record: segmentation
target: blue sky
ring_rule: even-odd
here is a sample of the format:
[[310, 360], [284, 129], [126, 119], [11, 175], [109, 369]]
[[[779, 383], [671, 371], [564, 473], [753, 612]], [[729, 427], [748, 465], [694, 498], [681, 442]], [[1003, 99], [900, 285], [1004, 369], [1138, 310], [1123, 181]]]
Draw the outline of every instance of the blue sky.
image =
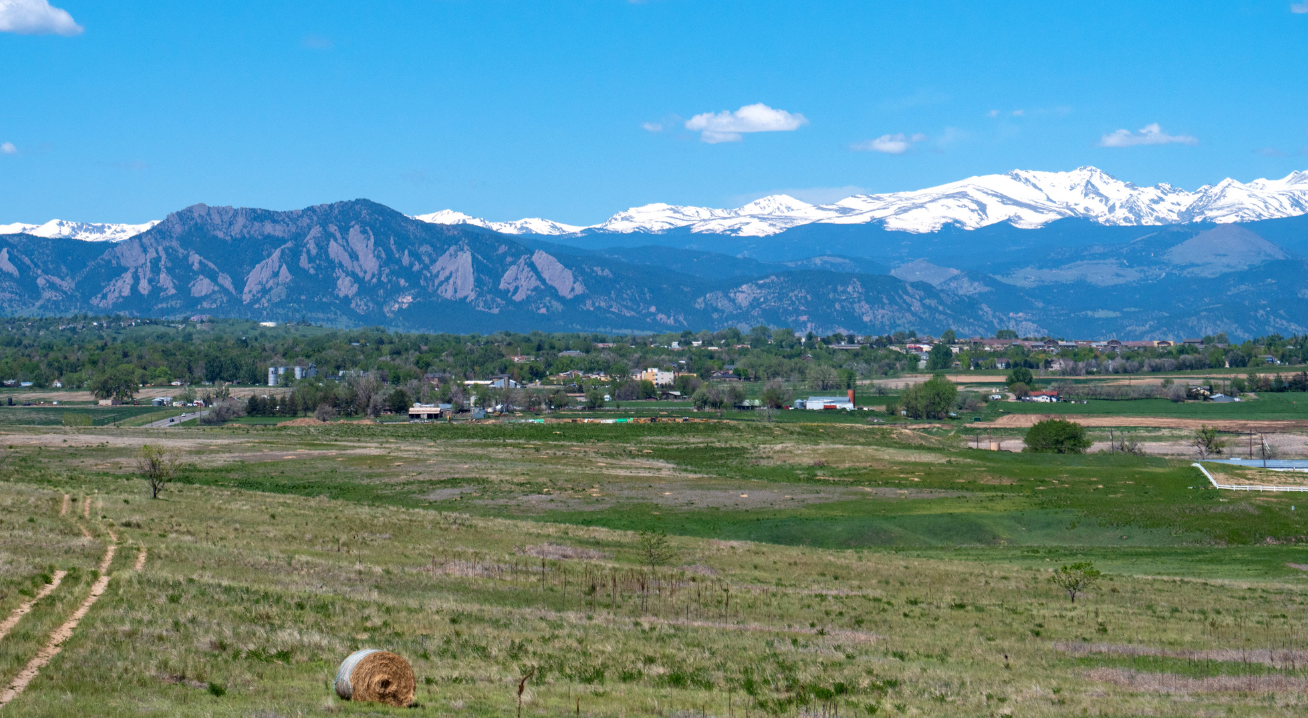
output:
[[825, 201], [850, 193], [906, 190], [1009, 169], [1067, 170], [1090, 164], [1138, 185], [1167, 182], [1190, 189], [1230, 176], [1243, 181], [1308, 167], [1308, 2], [813, 2], [384, 0], [374, 2], [286, 1], [202, 3], [65, 0], [10, 0], [0, 10], [0, 223], [60, 219], [138, 223], [197, 202], [286, 209], [363, 196], [412, 214], [451, 208], [498, 221], [537, 215], [575, 224], [592, 224], [621, 209], [653, 201], [730, 207], [778, 190]]

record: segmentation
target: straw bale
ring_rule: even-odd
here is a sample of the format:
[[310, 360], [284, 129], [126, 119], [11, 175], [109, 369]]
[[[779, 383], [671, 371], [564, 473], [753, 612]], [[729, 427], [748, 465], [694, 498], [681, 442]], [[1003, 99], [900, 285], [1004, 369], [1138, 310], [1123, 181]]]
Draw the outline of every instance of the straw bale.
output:
[[395, 653], [373, 649], [364, 649], [351, 654], [341, 665], [336, 676], [335, 691], [343, 699], [359, 702], [378, 702], [405, 708], [413, 702], [416, 680], [411, 667], [407, 661]]

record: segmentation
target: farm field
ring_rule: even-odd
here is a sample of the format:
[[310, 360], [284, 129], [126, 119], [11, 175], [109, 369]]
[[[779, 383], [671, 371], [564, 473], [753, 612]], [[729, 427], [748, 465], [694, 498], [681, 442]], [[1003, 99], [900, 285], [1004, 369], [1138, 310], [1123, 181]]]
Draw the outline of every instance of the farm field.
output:
[[[523, 676], [523, 715], [1036, 715], [1284, 715], [1303, 711], [1308, 659], [1308, 522], [1292, 496], [1213, 491], [1188, 461], [1117, 455], [1052, 456], [968, 450], [962, 433], [823, 421], [819, 412], [783, 412], [815, 420], [635, 424], [331, 424], [307, 428], [236, 423], [220, 428], [3, 427], [0, 495], [0, 621], [62, 577], [0, 641], [0, 685], [8, 686], [90, 591], [111, 544], [108, 586], [54, 658], [2, 712], [11, 715], [105, 715], [286, 716], [306, 714], [500, 716], [514, 713]], [[417, 707], [404, 710], [341, 702], [329, 688], [339, 660], [362, 646], [395, 650], [411, 661], [418, 677]], [[134, 455], [146, 442], [181, 453], [186, 467], [156, 501], [134, 469]], [[1105, 578], [1073, 603], [1049, 581], [1051, 568], [1091, 560]], [[641, 531], [667, 532], [671, 552], [652, 566]]]
[[986, 418], [995, 418], [1003, 414], [1054, 414], [1081, 417], [1105, 416], [1114, 417], [1151, 417], [1213, 421], [1308, 421], [1308, 392], [1261, 393], [1254, 398], [1246, 398], [1240, 402], [1221, 404], [1209, 402], [1174, 402], [1164, 399], [1139, 399], [1122, 401], [1090, 400], [1086, 403], [1061, 402], [1050, 404], [1031, 402], [993, 402], [987, 407]]

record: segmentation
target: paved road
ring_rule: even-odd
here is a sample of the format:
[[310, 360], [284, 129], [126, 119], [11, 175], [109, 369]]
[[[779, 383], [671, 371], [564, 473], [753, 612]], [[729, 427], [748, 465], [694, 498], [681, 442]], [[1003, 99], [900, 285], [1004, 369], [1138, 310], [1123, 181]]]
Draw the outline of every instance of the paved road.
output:
[[145, 425], [146, 428], [165, 428], [171, 426], [175, 426], [183, 422], [203, 416], [209, 413], [208, 409], [197, 412], [184, 413], [179, 416], [169, 418], [161, 420]]

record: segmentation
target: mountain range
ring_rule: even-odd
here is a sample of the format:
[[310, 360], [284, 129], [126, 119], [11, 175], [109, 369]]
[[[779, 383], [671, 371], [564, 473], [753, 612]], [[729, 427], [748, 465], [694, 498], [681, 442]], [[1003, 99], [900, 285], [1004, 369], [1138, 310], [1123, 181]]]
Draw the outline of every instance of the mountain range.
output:
[[917, 233], [934, 232], [949, 224], [968, 230], [1003, 222], [1028, 230], [1064, 218], [1082, 218], [1110, 226], [1161, 225], [1194, 222], [1243, 222], [1308, 214], [1308, 172], [1296, 172], [1280, 180], [1259, 179], [1246, 184], [1230, 179], [1191, 192], [1164, 184], [1144, 188], [1117, 179], [1091, 166], [1068, 172], [1014, 171], [1004, 174], [980, 176], [922, 190], [882, 194], [855, 195], [829, 205], [812, 205], [786, 195], [771, 195], [732, 210], [656, 203], [628, 209], [595, 226], [581, 227], [535, 218], [506, 222], [490, 222], [450, 210], [415, 216], [419, 220], [442, 224], [472, 224], [508, 234], [571, 235], [586, 232], [627, 233], [656, 233], [685, 228], [693, 233], [763, 237], [808, 224], [857, 225], [875, 223], [889, 230]]
[[[331, 325], [379, 325], [409, 330], [462, 332], [508, 330], [644, 332], [765, 324], [818, 332], [884, 333], [900, 329], [986, 334], [1008, 327], [1025, 334], [1107, 338], [1173, 338], [1225, 332], [1234, 337], [1308, 332], [1308, 174], [1275, 181], [1225, 182], [1191, 193], [1164, 186], [1140, 189], [1088, 168], [1068, 173], [1018, 172], [969, 180], [915, 194], [858, 196], [822, 208], [781, 197], [764, 198], [737, 210], [659, 207], [631, 209], [596, 227], [581, 228], [527, 219], [508, 227], [447, 213], [414, 218], [364, 199], [286, 211], [196, 205], [143, 225], [0, 225], [0, 311], [11, 315], [91, 312], [157, 316], [204, 314], [277, 321], [305, 319]], [[903, 209], [870, 221], [851, 210], [875, 205]], [[811, 219], [831, 207], [852, 209], [836, 219]], [[909, 222], [934, 231], [901, 231], [893, 222]], [[784, 228], [773, 219], [802, 217], [811, 218]]]

